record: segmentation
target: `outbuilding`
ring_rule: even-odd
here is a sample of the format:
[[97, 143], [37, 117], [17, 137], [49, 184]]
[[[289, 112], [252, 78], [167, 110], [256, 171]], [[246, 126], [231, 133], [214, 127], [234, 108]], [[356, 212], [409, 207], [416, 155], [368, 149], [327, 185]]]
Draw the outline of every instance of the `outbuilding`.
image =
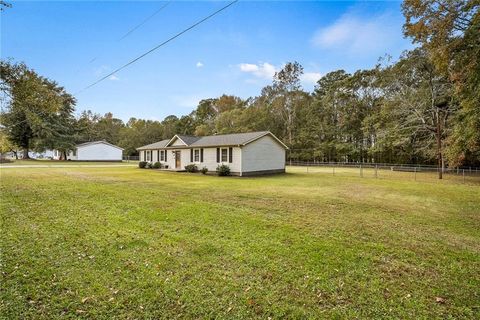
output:
[[[122, 161], [123, 152], [123, 148], [117, 146], [109, 143], [105, 141], [94, 141], [92, 142], [88, 142], [76, 145], [74, 150], [70, 151], [68, 155], [66, 160], [87, 161]], [[53, 157], [57, 160], [61, 158], [61, 152], [55, 149]]]
[[280, 173], [285, 172], [286, 151], [288, 148], [285, 144], [269, 131], [206, 136], [200, 136], [176, 135], [170, 139], [164, 140], [137, 148], [140, 155], [140, 161], [159, 162], [165, 167], [172, 170], [183, 171], [186, 165], [195, 164], [199, 169], [206, 167], [210, 172], [215, 171], [218, 166], [223, 164], [229, 166], [232, 174], [241, 176]]

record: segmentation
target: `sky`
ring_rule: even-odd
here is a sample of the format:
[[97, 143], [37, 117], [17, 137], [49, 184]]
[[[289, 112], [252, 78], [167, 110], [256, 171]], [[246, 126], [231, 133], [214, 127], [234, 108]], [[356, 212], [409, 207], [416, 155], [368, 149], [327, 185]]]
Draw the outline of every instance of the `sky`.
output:
[[201, 99], [217, 97], [225, 93], [245, 98], [259, 95], [262, 88], [271, 83], [274, 73], [289, 61], [297, 61], [305, 67], [302, 82], [304, 90], [313, 91], [315, 82], [326, 73], [340, 69], [350, 72], [374, 67], [379, 58], [387, 54], [397, 59], [403, 51], [412, 47], [411, 41], [402, 36], [403, 19], [399, 1], [292, 1], [239, 1], [222, 12], [91, 88], [84, 88], [229, 3], [218, 1], [173, 1], [169, 2], [151, 1], [140, 2], [118, 1], [14, 1], [12, 6], [1, 13], [1, 30], [0, 53], [2, 59], [10, 58], [24, 62], [40, 74], [56, 81], [77, 98], [76, 112], [89, 109], [100, 114], [109, 112], [126, 121], [131, 117], [160, 120], [171, 114], [178, 116], [189, 114]]

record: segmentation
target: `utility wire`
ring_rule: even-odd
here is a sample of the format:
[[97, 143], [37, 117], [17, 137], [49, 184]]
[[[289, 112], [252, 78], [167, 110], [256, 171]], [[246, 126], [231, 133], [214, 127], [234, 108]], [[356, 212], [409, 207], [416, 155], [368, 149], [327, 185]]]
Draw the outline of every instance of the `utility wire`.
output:
[[151, 15], [144, 20], [139, 24], [130, 30], [120, 38], [117, 40], [120, 41], [127, 37], [132, 33], [143, 25], [157, 14], [170, 4], [170, 1], [169, 1], [166, 3]]
[[[116, 41], [120, 42], [127, 37], [132, 33], [142, 26], [152, 18], [160, 12], [168, 5], [171, 3], [171, 0], [170, 0], [162, 6], [152, 14], [142, 21], [142, 22], [131, 29]], [[91, 63], [95, 61], [100, 57], [97, 56], [93, 58], [87, 63]]]
[[223, 7], [204, 18], [195, 23], [189, 27], [178, 33], [146, 52], [134, 59], [110, 73], [91, 84], [86, 87], [75, 94], [78, 94], [92, 87], [101, 82], [123, 69], [139, 60], [175, 39], [213, 17], [223, 11], [237, 2], [239, 0], [234, 0], [227, 5]]

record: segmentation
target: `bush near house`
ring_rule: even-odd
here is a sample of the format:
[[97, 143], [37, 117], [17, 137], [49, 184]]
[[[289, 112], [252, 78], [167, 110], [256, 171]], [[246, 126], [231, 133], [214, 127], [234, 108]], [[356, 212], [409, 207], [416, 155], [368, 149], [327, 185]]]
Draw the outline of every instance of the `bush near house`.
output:
[[200, 171], [202, 174], [206, 174], [208, 172], [208, 168], [207, 167], [203, 167]]
[[155, 162], [152, 167], [155, 169], [160, 169], [161, 167], [161, 163], [159, 162]]
[[185, 166], [185, 170], [188, 172], [194, 173], [198, 172], [198, 168], [195, 164], [192, 164]]
[[147, 162], [145, 161], [140, 161], [138, 165], [139, 165], [139, 168], [145, 168], [147, 164]]
[[222, 164], [224, 165], [219, 165], [216, 169], [217, 175], [222, 176], [229, 176], [231, 172], [230, 173], [230, 169], [228, 165], [226, 165]]

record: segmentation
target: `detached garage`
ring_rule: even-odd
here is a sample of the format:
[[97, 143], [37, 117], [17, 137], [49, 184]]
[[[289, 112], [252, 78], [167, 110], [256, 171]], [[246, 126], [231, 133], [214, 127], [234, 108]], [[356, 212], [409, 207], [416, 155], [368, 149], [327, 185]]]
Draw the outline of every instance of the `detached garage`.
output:
[[[94, 141], [92, 142], [83, 143], [77, 145], [74, 150], [69, 153], [66, 160], [87, 161], [122, 161], [123, 149], [115, 145], [109, 143], [105, 141]], [[58, 150], [54, 150], [54, 158], [60, 160], [61, 154]]]

